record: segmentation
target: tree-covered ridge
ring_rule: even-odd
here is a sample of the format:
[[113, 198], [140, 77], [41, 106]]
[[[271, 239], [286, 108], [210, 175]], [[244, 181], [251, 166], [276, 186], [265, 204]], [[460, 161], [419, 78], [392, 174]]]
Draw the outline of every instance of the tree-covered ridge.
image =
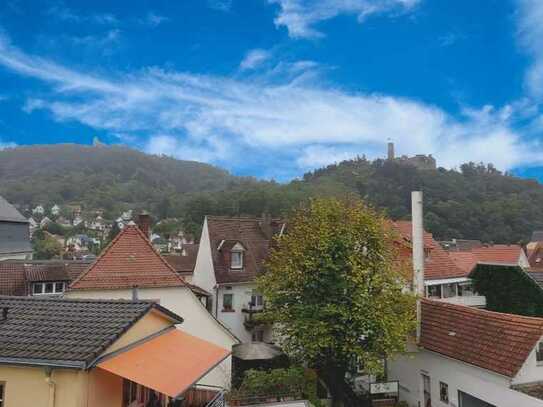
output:
[[410, 191], [421, 188], [425, 194], [425, 227], [439, 239], [462, 238], [479, 239], [486, 242], [515, 243], [527, 240], [533, 230], [543, 229], [543, 186], [536, 181], [517, 178], [500, 172], [490, 165], [468, 163], [461, 166], [460, 170], [422, 170], [398, 161], [355, 159], [342, 162], [305, 174], [301, 179], [285, 184], [232, 176], [226, 171], [210, 165], [147, 154], [121, 146], [51, 145], [13, 148], [0, 151], [0, 194], [12, 202], [21, 205], [80, 204], [85, 210], [104, 209], [106, 219], [113, 219], [126, 209], [145, 209], [151, 211], [156, 219], [177, 218], [182, 220], [185, 231], [197, 235], [205, 214], [234, 216], [239, 215], [259, 216], [266, 211], [275, 216], [284, 216], [310, 197], [355, 195], [385, 211], [392, 219], [408, 219], [410, 212]]

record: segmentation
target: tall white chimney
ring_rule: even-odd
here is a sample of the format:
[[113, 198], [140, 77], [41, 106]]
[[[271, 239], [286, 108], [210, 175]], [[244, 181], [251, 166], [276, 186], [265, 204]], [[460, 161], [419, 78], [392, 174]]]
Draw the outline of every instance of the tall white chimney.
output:
[[419, 298], [417, 301], [417, 343], [419, 343], [421, 327], [421, 307], [420, 298], [425, 297], [424, 274], [424, 262], [425, 258], [424, 249], [424, 237], [423, 214], [423, 195], [422, 191], [412, 191], [412, 243], [413, 283], [413, 288], [414, 292]]

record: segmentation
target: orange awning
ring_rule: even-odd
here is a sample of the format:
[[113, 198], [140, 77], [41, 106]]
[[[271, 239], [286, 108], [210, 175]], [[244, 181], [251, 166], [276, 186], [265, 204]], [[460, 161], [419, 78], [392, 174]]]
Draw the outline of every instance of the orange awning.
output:
[[230, 355], [230, 351], [188, 334], [177, 329], [173, 329], [98, 364], [98, 367], [112, 373], [171, 397], [177, 397], [186, 391], [211, 370]]

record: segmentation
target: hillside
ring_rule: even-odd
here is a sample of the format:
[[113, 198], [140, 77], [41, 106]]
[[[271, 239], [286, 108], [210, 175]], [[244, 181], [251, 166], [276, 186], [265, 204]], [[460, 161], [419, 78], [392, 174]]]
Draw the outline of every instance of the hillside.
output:
[[464, 164], [459, 171], [440, 168], [436, 170], [421, 170], [395, 161], [356, 159], [329, 166], [304, 175], [302, 179], [282, 184], [232, 176], [228, 172], [209, 165], [159, 156], [148, 155], [125, 147], [92, 147], [76, 145], [51, 145], [15, 148], [0, 151], [0, 195], [19, 205], [81, 204], [85, 209], [104, 208], [108, 217], [117, 216], [124, 208], [151, 210], [157, 218], [182, 217], [186, 231], [197, 234], [204, 214], [227, 215], [261, 215], [265, 210], [276, 216], [284, 216], [293, 207], [312, 196], [357, 196], [384, 210], [392, 219], [408, 219], [410, 211], [410, 191], [422, 188], [425, 194], [425, 226], [439, 239], [462, 238], [480, 239], [487, 242], [512, 242], [526, 241], [533, 230], [543, 229], [543, 186], [536, 181], [517, 178], [497, 171], [490, 165]]
[[222, 189], [237, 179], [224, 170], [202, 163], [176, 160], [168, 157], [148, 155], [135, 150], [119, 146], [86, 146], [70, 144], [11, 148], [0, 152], [0, 194], [10, 201], [24, 206], [77, 203], [88, 209], [102, 208], [116, 215], [120, 209], [142, 207], [156, 211], [161, 207], [175, 207], [188, 194], [198, 191], [212, 191]]

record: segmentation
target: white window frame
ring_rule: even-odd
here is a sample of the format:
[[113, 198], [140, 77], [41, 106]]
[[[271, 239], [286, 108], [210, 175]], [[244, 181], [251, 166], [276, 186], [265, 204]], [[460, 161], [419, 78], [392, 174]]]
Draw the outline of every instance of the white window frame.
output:
[[[59, 281], [49, 281], [45, 282], [37, 282], [32, 284], [32, 296], [49, 295], [56, 295], [63, 294], [65, 290], [66, 286], [65, 282]], [[50, 292], [45, 292], [47, 283], [48, 284], [52, 284], [52, 291]], [[57, 290], [57, 284], [62, 284], [60, 291]], [[37, 293], [36, 291], [36, 287], [38, 287], [38, 285], [41, 289]], [[0, 407], [2, 407], [1, 404]]]
[[250, 303], [252, 303], [252, 308], [255, 309], [262, 309], [264, 305], [264, 299], [262, 295], [258, 293], [253, 292], [251, 295]]
[[[234, 294], [230, 292], [231, 293], [223, 293], [222, 302], [222, 311], [225, 312], [230, 312], [234, 311]], [[231, 300], [231, 304], [229, 308], [226, 308], [225, 306], [225, 302], [224, 300], [226, 295], [230, 296]]]
[[[447, 383], [440, 381], [439, 384], [439, 389], [440, 401], [445, 404], [449, 404], [450, 397], [449, 396], [449, 388], [448, 383]], [[446, 399], [447, 400], [444, 400], [442, 390], [444, 387], [446, 390], [446, 395], [445, 393]]]
[[[243, 269], [244, 257], [244, 252], [241, 250], [233, 250], [232, 249], [231, 254], [230, 268], [234, 270], [238, 270]], [[235, 255], [239, 255], [239, 263], [234, 264], [234, 261]]]

